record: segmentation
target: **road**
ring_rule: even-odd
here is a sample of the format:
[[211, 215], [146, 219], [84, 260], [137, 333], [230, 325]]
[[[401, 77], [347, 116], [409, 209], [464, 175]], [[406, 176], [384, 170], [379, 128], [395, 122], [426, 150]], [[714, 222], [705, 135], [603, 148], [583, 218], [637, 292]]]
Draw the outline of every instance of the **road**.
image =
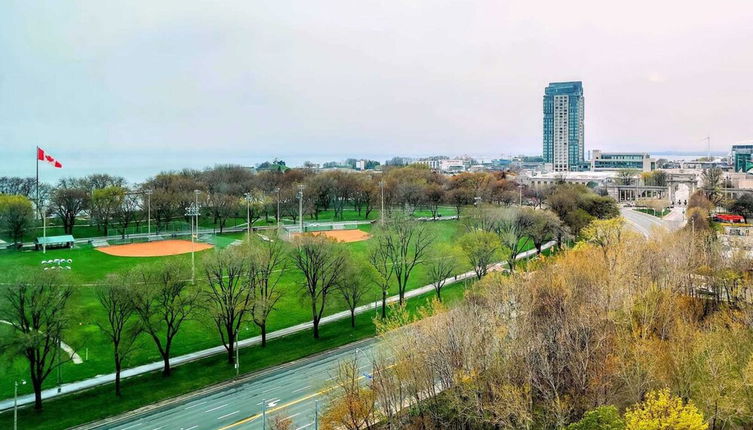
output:
[[671, 231], [681, 228], [684, 224], [683, 208], [679, 207], [672, 208], [672, 211], [663, 218], [659, 218], [654, 216], [637, 211], [630, 207], [622, 207], [620, 210], [623, 218], [625, 218], [628, 227], [647, 237], [650, 236], [654, 228], [662, 228]]
[[250, 376], [244, 380], [180, 398], [147, 411], [132, 413], [90, 426], [85, 426], [81, 429], [148, 430], [169, 429], [195, 430], [216, 429], [263, 429], [262, 404], [266, 404], [267, 429], [273, 416], [290, 417], [293, 423], [291, 429], [313, 429], [318, 401], [320, 412], [327, 403], [328, 386], [335, 375], [338, 361], [347, 358], [357, 357], [363, 379], [371, 376], [371, 354], [376, 342], [372, 339], [352, 344]]
[[[115, 378], [115, 373], [99, 375], [88, 379], [62, 384], [60, 392], [55, 388], [46, 389], [41, 393], [44, 400], [113, 382]], [[171, 364], [175, 366], [226, 352], [222, 344], [214, 347], [171, 358]], [[157, 361], [123, 370], [121, 374], [122, 378], [126, 378], [159, 370], [163, 367], [162, 361]], [[312, 329], [312, 322], [310, 321], [267, 333], [267, 339], [269, 340]], [[345, 310], [323, 317], [319, 323], [323, 325], [350, 317], [350, 310]], [[404, 297], [409, 298], [434, 291], [434, 286], [430, 284], [406, 292]], [[447, 279], [445, 286], [475, 277], [473, 270]], [[381, 301], [375, 301], [356, 308], [355, 313], [374, 312], [381, 305]], [[239, 341], [240, 348], [261, 344], [261, 336], [256, 336]], [[34, 394], [27, 394], [18, 397], [19, 406], [30, 404], [34, 402]], [[12, 398], [0, 401], [0, 411], [12, 408], [14, 402]], [[516, 259], [523, 259], [535, 254], [536, 250], [532, 249], [518, 255]], [[399, 301], [399, 295], [393, 295], [386, 300], [388, 304]], [[499, 269], [504, 266], [505, 262], [501, 262], [494, 265], [490, 270]], [[553, 246], [556, 242], [550, 241], [543, 246], [543, 250]]]

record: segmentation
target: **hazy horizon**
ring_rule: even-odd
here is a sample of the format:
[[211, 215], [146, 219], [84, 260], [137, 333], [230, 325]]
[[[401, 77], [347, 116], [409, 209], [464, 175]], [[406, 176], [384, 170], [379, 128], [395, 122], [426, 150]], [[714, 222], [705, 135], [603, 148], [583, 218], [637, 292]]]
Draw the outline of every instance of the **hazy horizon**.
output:
[[549, 82], [583, 80], [585, 96], [585, 150], [705, 153], [704, 136], [711, 136], [711, 151], [727, 152], [731, 144], [753, 139], [750, 102], [753, 97], [753, 2], [738, 0], [714, 4], [676, 1], [615, 4], [594, 1], [542, 4], [523, 1], [438, 1], [395, 2], [330, 0], [312, 4], [292, 1], [258, 2], [133, 2], [117, 5], [98, 2], [6, 2], [0, 20], [0, 151], [4, 161], [0, 175], [34, 175], [32, 154], [37, 144], [61, 160], [66, 168], [48, 174], [67, 175], [88, 169], [117, 172], [227, 163], [250, 164], [273, 158], [318, 162], [348, 158], [434, 155], [541, 154], [542, 92]]

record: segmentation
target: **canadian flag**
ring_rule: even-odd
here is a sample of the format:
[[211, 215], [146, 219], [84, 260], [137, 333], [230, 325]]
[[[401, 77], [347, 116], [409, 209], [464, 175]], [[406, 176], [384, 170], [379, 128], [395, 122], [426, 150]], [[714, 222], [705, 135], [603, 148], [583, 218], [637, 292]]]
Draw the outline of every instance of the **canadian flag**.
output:
[[46, 154], [44, 150], [38, 147], [37, 148], [37, 157], [38, 161], [45, 161], [49, 163], [55, 167], [56, 168], [61, 168], [63, 167], [61, 163], [51, 156], [47, 154]]

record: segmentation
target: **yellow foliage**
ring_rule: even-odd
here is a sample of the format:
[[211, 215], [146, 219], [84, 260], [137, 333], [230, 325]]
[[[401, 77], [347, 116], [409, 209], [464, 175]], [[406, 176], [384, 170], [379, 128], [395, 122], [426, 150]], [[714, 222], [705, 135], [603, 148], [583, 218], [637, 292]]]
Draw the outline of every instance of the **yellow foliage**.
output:
[[686, 404], [681, 398], [672, 395], [669, 390], [665, 389], [648, 393], [645, 401], [634, 406], [626, 411], [625, 416], [626, 430], [706, 430], [709, 426], [704, 420], [702, 413], [690, 402]]

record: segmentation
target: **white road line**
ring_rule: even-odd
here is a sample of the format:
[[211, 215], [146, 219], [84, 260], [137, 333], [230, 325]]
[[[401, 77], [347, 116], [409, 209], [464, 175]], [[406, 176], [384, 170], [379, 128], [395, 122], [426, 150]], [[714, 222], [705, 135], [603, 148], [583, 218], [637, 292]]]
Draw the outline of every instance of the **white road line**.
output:
[[314, 424], [312, 423], [314, 422], [310, 423], [306, 425], [296, 428], [295, 430], [300, 430], [308, 427]]
[[165, 427], [166, 426], [162, 426], [158, 427], [151, 430], [159, 430]]
[[142, 423], [138, 423], [134, 424], [130, 426], [120, 429], [122, 430], [126, 430], [140, 425]]
[[194, 425], [194, 426], [188, 428], [182, 429], [185, 430], [192, 430], [198, 427], [198, 425]]
[[222, 416], [221, 416], [216, 419], [220, 420], [224, 418], [228, 417], [235, 414], [239, 412], [239, 410], [232, 412]]
[[292, 393], [296, 393], [302, 391], [306, 389], [311, 388], [311, 386], [309, 385], [304, 387], [303, 387], [296, 390], [292, 391]]
[[185, 407], [184, 410], [187, 410], [204, 404], [208, 402], [206, 401], [205, 401]]
[[294, 414], [287, 417], [284, 419], [291, 419], [301, 414], [303, 412], [299, 412], [299, 413]]
[[223, 405], [218, 406], [214, 408], [204, 411], [206, 413], [214, 411], [223, 407], [227, 406], [227, 404], [223, 404]]

